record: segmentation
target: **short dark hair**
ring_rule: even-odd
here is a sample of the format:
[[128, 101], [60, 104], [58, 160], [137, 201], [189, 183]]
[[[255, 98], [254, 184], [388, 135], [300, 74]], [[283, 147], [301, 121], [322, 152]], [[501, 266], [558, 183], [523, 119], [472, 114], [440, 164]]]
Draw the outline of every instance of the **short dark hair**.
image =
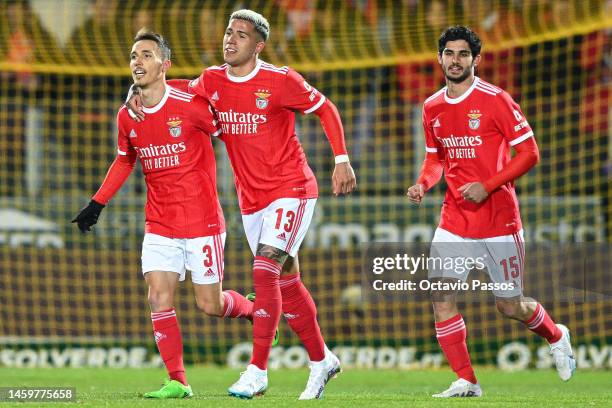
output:
[[260, 35], [264, 42], [268, 40], [270, 32], [270, 26], [266, 18], [262, 15], [252, 10], [246, 9], [242, 9], [236, 11], [232, 13], [229, 20], [230, 22], [234, 19], [239, 19], [247, 21], [253, 24], [256, 32]]
[[482, 45], [481, 41], [477, 34], [469, 28], [464, 26], [452, 26], [443, 31], [438, 41], [438, 53], [441, 55], [448, 41], [465, 40], [469, 45], [473, 58], [480, 54]]
[[160, 34], [144, 30], [140, 30], [134, 38], [134, 43], [140, 41], [145, 40], [149, 40], [155, 42], [161, 51], [161, 55], [163, 60], [170, 60], [171, 56], [171, 49], [169, 44], [165, 38]]

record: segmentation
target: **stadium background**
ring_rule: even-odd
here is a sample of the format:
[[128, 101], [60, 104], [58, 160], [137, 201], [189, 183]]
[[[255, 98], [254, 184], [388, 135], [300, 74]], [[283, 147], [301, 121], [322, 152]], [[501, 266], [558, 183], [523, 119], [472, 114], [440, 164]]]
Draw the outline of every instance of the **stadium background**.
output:
[[[483, 61], [476, 74], [510, 92], [521, 105], [537, 136], [542, 162], [517, 184], [527, 238], [544, 245], [563, 245], [587, 241], [599, 243], [604, 263], [610, 260], [605, 245], [612, 242], [611, 196], [612, 140], [610, 106], [612, 77], [612, 5], [610, 1], [457, 0], [439, 1], [289, 1], [143, 1], [13, 0], [0, 3], [0, 298], [0, 345], [3, 349], [131, 346], [142, 345], [154, 353], [145, 287], [140, 270], [140, 249], [143, 227], [144, 185], [138, 169], [106, 209], [93, 233], [81, 235], [69, 220], [92, 197], [115, 154], [115, 115], [131, 83], [127, 58], [135, 31], [144, 26], [163, 33], [172, 44], [174, 64], [169, 78], [195, 78], [205, 66], [221, 63], [221, 39], [231, 10], [247, 6], [263, 13], [272, 25], [271, 38], [261, 58], [275, 64], [293, 66], [340, 107], [359, 190], [349, 198], [331, 198], [332, 153], [315, 117], [300, 117], [298, 132], [319, 182], [321, 197], [311, 230], [300, 253], [303, 277], [318, 304], [322, 331], [331, 346], [414, 346], [418, 356], [438, 352], [429, 302], [396, 298], [372, 302], [362, 292], [362, 255], [367, 242], [426, 241], [432, 235], [442, 199], [442, 186], [434, 188], [421, 208], [410, 206], [403, 195], [416, 177], [424, 152], [420, 116], [421, 102], [444, 83], [435, 59], [436, 40], [442, 29], [451, 24], [470, 24], [484, 39]], [[604, 346], [612, 340], [612, 302], [604, 296], [557, 296], [560, 286], [553, 261], [539, 259], [552, 268], [528, 282], [554, 317], [572, 327], [575, 344]], [[189, 281], [180, 288], [178, 312], [189, 362], [224, 362], [230, 347], [250, 340], [250, 324], [207, 317], [195, 307]], [[501, 321], [490, 301], [467, 301], [462, 306], [476, 362], [494, 363], [499, 347], [518, 340], [534, 350], [543, 343], [517, 324]], [[247, 292], [251, 290], [251, 255], [244, 239], [231, 174], [222, 145], [217, 142], [219, 190], [228, 225], [225, 287]], [[602, 267], [588, 282], [601, 293], [610, 295], [609, 271]], [[299, 344], [282, 321], [282, 346]]]

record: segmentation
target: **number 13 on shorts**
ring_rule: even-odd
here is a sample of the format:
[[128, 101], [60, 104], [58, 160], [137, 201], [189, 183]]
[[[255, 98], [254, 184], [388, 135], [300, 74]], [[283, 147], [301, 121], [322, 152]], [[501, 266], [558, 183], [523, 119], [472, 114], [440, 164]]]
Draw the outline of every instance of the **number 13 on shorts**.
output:
[[[277, 217], [275, 228], [278, 230], [282, 229], [286, 232], [291, 232], [294, 226], [295, 218], [295, 212], [290, 210], [286, 210], [282, 208], [278, 208], [276, 211]], [[283, 219], [287, 219], [285, 223], [283, 223]]]
[[295, 256], [305, 236], [313, 216], [316, 199], [281, 198], [274, 201], [265, 208], [252, 214], [243, 215], [243, 224], [251, 250], [255, 255], [258, 244], [269, 245], [282, 250], [291, 256]]

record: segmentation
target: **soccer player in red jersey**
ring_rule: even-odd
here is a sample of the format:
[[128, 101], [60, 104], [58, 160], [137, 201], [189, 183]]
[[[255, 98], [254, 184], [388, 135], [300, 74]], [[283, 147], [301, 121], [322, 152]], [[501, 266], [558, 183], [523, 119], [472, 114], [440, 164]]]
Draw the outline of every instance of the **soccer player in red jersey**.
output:
[[[427, 190], [436, 184], [444, 173], [448, 187], [442, 208], [441, 219], [432, 241], [431, 255], [456, 258], [469, 256], [471, 251], [477, 254], [489, 253], [485, 264], [492, 281], [502, 289], [493, 291], [498, 309], [504, 316], [523, 322], [529, 329], [549, 342], [558, 373], [563, 380], [569, 380], [576, 366], [572, 351], [567, 327], [554, 323], [541, 304], [522, 295], [524, 248], [523, 233], [514, 181], [535, 165], [539, 159], [538, 148], [531, 128], [517, 103], [503, 90], [475, 76], [474, 70], [480, 61], [481, 40], [467, 27], [455, 26], [444, 31], [438, 41], [438, 61], [446, 77], [446, 86], [425, 101], [423, 109], [423, 123], [426, 140], [426, 156], [418, 181], [408, 189], [407, 195], [412, 202], [419, 204]], [[432, 291], [437, 339], [458, 379], [446, 390], [433, 397], [458, 397], [481, 396], [482, 392], [472, 368], [466, 342], [466, 326], [456, 304], [456, 291]], [[434, 266], [429, 271], [430, 279], [442, 282], [467, 280], [468, 271], [460, 274]], [[510, 152], [512, 146], [517, 154], [512, 158]]]
[[171, 64], [169, 46], [160, 34], [141, 32], [135, 38], [130, 57], [130, 67], [134, 81], [142, 90], [143, 110], [149, 114], [144, 122], [136, 123], [130, 118], [125, 107], [120, 109], [117, 116], [118, 132], [118, 154], [101, 186], [90, 202], [73, 220], [82, 232], [88, 231], [97, 221], [99, 214], [129, 176], [138, 157], [142, 167], [147, 187], [145, 234], [142, 249], [142, 270], [149, 289], [148, 295], [155, 341], [171, 379], [159, 390], [144, 395], [150, 398], [185, 398], [193, 395], [185, 376], [182, 341], [174, 306], [174, 295], [178, 282], [185, 279], [186, 270], [190, 271], [198, 307], [209, 315], [234, 318], [241, 317], [252, 319], [253, 303], [233, 290], [222, 291], [225, 224], [216, 189], [216, 163], [210, 135], [217, 137], [221, 132], [206, 99], [174, 89], [166, 83], [165, 75]]
[[[221, 139], [225, 142], [234, 174], [247, 239], [254, 255], [253, 277], [256, 296], [253, 317], [253, 352], [251, 362], [238, 381], [229, 388], [229, 395], [245, 398], [264, 393], [267, 388], [267, 364], [272, 340], [282, 312], [291, 328], [300, 338], [311, 359], [311, 372], [305, 389], [299, 399], [317, 399], [322, 397], [325, 384], [341, 370], [339, 360], [326, 347], [319, 328], [315, 303], [300, 278], [297, 252], [310, 224], [318, 194], [317, 183], [295, 131], [295, 112], [317, 114], [333, 150], [336, 165], [332, 176], [333, 190], [335, 195], [351, 193], [357, 184], [347, 153], [341, 120], [335, 105], [291, 68], [274, 66], [259, 59], [269, 35], [269, 24], [263, 16], [251, 10], [240, 10], [231, 14], [223, 41], [224, 65], [207, 68], [199, 78], [190, 82], [182, 81], [183, 89], [207, 97], [213, 107], [223, 131]], [[143, 117], [136, 99], [130, 103], [136, 116]], [[170, 81], [175, 86], [182, 86], [179, 81]]]

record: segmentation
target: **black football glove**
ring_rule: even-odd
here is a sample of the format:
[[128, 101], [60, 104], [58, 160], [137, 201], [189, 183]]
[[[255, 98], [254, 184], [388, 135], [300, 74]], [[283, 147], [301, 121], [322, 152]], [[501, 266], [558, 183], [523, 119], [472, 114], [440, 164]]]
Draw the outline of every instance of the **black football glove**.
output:
[[100, 214], [102, 210], [105, 206], [93, 200], [91, 200], [88, 205], [81, 209], [74, 219], [70, 222], [77, 223], [79, 229], [82, 233], [86, 233], [87, 231], [91, 231], [91, 227], [97, 223]]

